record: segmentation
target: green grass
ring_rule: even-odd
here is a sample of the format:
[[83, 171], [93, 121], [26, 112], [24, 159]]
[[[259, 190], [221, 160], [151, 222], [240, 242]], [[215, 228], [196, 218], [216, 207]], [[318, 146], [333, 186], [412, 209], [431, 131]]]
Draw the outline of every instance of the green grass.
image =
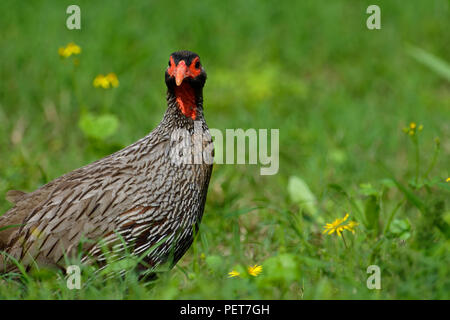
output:
[[[221, 299], [450, 299], [449, 244], [449, 178], [450, 86], [447, 78], [450, 48], [449, 1], [306, 1], [187, 1], [182, 2], [116, 1], [106, 4], [90, 1], [79, 1], [82, 13], [82, 31], [70, 31], [65, 28], [66, 10], [71, 1], [28, 1], [27, 6], [19, 6], [15, 1], [3, 0], [0, 4], [0, 147], [0, 197], [12, 188], [30, 192], [50, 180], [108, 154], [139, 139], [156, 126], [165, 110], [164, 70], [170, 53], [182, 48], [198, 52], [209, 75], [204, 94], [207, 123], [213, 128], [280, 128], [280, 170], [276, 176], [261, 176], [257, 165], [215, 165], [200, 233], [192, 247], [173, 270], [162, 273], [156, 282], [139, 281], [133, 272], [123, 279], [107, 279], [88, 268], [82, 270], [83, 280], [92, 279], [82, 290], [68, 290], [64, 281], [53, 272], [42, 270], [25, 276], [5, 275], [0, 278], [0, 299]], [[347, 214], [359, 224], [354, 235], [345, 230], [346, 248], [341, 238], [322, 234], [324, 224]], [[106, 126], [118, 125], [109, 135], [99, 136], [80, 129], [79, 119], [109, 114]], [[121, 86], [107, 91], [94, 88], [91, 83], [97, 74], [116, 72]], [[370, 31], [365, 26], [367, 5], [375, 3], [381, 6], [382, 30]], [[83, 47], [78, 66], [74, 67], [71, 59], [61, 60], [56, 50], [72, 41]], [[373, 264], [381, 267], [381, 290], [366, 289], [367, 267]], [[234, 269], [245, 272], [246, 266], [260, 264], [264, 270], [258, 277], [227, 278], [227, 273]], [[425, 127], [412, 137], [401, 130], [413, 121]], [[12, 206], [1, 198], [0, 213]], [[305, 197], [316, 200], [305, 205], [302, 201]]]

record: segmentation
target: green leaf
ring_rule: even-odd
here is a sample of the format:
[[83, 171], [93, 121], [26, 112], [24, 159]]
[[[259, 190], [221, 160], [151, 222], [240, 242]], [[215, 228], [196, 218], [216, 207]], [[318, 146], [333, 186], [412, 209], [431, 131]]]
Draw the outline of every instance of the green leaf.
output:
[[410, 46], [407, 51], [409, 54], [411, 56], [419, 62], [423, 64], [444, 78], [448, 81], [450, 81], [450, 65], [444, 60], [420, 48]]
[[393, 179], [393, 180], [397, 186], [404, 194], [408, 201], [411, 203], [423, 213], [425, 213], [426, 209], [426, 207], [423, 201], [410, 190], [407, 188], [405, 186], [395, 179]]
[[379, 221], [380, 207], [378, 199], [378, 196], [370, 195], [365, 202], [365, 215], [367, 226], [368, 229], [375, 230], [376, 234], [378, 234], [379, 228]]
[[391, 224], [389, 230], [390, 236], [393, 236], [403, 240], [407, 240], [411, 235], [411, 226], [408, 220], [406, 219], [394, 219]]
[[396, 179], [391, 171], [382, 163], [380, 163], [381, 167], [389, 174], [390, 178], [395, 184], [400, 191], [404, 194], [407, 200], [423, 213], [425, 213], [427, 208], [426, 207], [425, 203], [408, 188], [406, 187]]
[[300, 178], [296, 176], [290, 176], [288, 183], [288, 192], [292, 201], [299, 204], [303, 208], [307, 210], [310, 214], [315, 215], [317, 212], [317, 205], [316, 207], [317, 202], [316, 198], [309, 188], [307, 184]]
[[119, 124], [119, 120], [115, 115], [111, 114], [96, 115], [89, 113], [85, 113], [81, 115], [79, 123], [79, 127], [83, 132], [85, 136], [99, 140], [103, 140], [113, 135], [117, 131]]

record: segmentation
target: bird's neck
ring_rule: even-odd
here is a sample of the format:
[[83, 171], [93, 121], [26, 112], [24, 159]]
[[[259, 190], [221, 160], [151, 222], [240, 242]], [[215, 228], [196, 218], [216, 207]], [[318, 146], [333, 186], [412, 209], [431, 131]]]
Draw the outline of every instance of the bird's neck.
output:
[[193, 121], [203, 121], [203, 99], [202, 90], [192, 88], [189, 83], [182, 83], [181, 85], [173, 88], [169, 88], [167, 92], [167, 100], [168, 108], [164, 116], [163, 121], [173, 122], [174, 121], [179, 124], [186, 123], [193, 123]]

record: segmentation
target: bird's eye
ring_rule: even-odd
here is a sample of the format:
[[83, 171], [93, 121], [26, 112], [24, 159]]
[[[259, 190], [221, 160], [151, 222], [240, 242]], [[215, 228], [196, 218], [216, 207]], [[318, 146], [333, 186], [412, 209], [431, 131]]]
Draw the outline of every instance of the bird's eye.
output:
[[195, 65], [195, 67], [197, 70], [200, 66], [200, 62], [198, 60]]

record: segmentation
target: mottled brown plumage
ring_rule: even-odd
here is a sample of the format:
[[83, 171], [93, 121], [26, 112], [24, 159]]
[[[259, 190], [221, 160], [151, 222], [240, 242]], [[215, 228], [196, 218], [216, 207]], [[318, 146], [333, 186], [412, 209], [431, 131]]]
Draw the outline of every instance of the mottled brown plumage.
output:
[[[118, 237], [119, 233], [134, 255], [147, 254], [144, 260], [148, 265], [154, 267], [170, 259], [174, 265], [191, 245], [194, 233], [202, 218], [212, 166], [211, 159], [197, 163], [180, 163], [176, 157], [191, 149], [180, 149], [179, 145], [194, 144], [200, 130], [202, 147], [212, 145], [211, 137], [203, 115], [202, 89], [206, 79], [206, 74], [196, 54], [188, 51], [172, 53], [165, 78], [168, 89], [167, 96], [168, 108], [160, 124], [148, 135], [131, 145], [111, 155], [60, 177], [30, 193], [9, 191], [6, 198], [16, 205], [0, 217], [0, 245], [0, 249], [27, 267], [35, 262], [39, 265], [53, 265], [64, 266], [65, 258], [76, 254], [81, 240], [85, 263], [91, 259], [102, 264], [105, 259], [98, 241], [115, 249], [115, 253], [119, 259], [125, 247]], [[14, 264], [0, 254], [0, 273], [14, 268]], [[180, 130], [187, 134], [174, 137], [174, 133]], [[178, 89], [181, 85], [185, 88], [180, 94]], [[155, 249], [148, 253], [148, 249], [156, 245]], [[21, 225], [5, 229], [8, 225]], [[208, 155], [212, 158], [212, 147]]]

